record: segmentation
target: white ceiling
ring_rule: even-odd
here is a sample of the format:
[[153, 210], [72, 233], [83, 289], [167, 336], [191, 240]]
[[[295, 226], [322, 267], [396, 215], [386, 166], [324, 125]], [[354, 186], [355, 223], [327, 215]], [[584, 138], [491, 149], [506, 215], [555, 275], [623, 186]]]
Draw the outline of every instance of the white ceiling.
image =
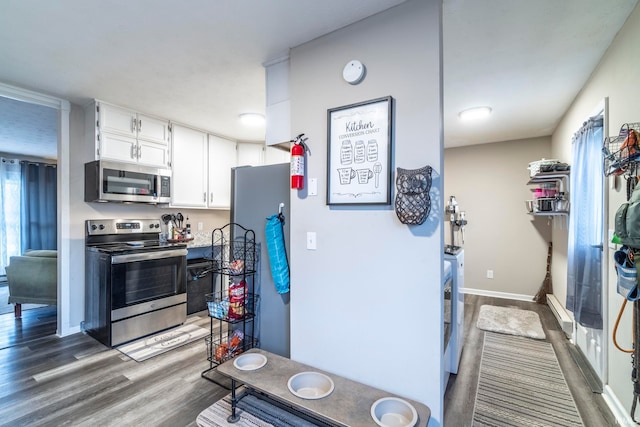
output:
[[[264, 63], [286, 56], [290, 48], [403, 2], [399, 0], [282, 0], [270, 2], [262, 0], [225, 1], [221, 0], [138, 0], [134, 1], [68, 0], [59, 3], [41, 0], [0, 0], [0, 81], [66, 99], [80, 105], [95, 98], [188, 124], [239, 140], [263, 141], [265, 128], [248, 129], [241, 126], [237, 117], [240, 112], [265, 112]], [[444, 106], [445, 145], [449, 147], [550, 135], [567, 108], [582, 87], [638, 0], [444, 0], [443, 12]], [[32, 115], [42, 113], [51, 120], [50, 110], [28, 106], [24, 113], [19, 109], [20, 103], [0, 99], [0, 152], [55, 157], [55, 135], [45, 116], [42, 123]], [[462, 126], [457, 119], [457, 112], [473, 105], [491, 105], [493, 118], [481, 124]]]

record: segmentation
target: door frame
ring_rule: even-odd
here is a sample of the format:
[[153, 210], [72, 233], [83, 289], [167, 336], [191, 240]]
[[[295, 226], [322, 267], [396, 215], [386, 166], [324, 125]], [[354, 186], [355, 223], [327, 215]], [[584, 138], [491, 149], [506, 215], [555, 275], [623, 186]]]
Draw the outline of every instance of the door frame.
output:
[[66, 100], [5, 84], [0, 82], [0, 96], [28, 103], [49, 107], [58, 110], [58, 130], [57, 150], [58, 154], [57, 177], [57, 248], [58, 252], [57, 298], [57, 336], [64, 336], [78, 331], [70, 328], [70, 279], [70, 204], [69, 191], [64, 191], [70, 187], [69, 171], [70, 167], [69, 137], [70, 119], [70, 103]]
[[[572, 340], [581, 352], [601, 381], [603, 385], [608, 384], [608, 350], [609, 342], [607, 333], [608, 329], [608, 268], [609, 250], [608, 241], [609, 217], [608, 213], [609, 205], [608, 201], [609, 195], [609, 188], [607, 184], [607, 179], [603, 173], [602, 178], [603, 191], [602, 208], [603, 224], [601, 270], [600, 273], [601, 279], [603, 328], [602, 329], [602, 341], [599, 343], [601, 347], [600, 361], [601, 365], [597, 368], [593, 365], [592, 361], [589, 357], [587, 349], [583, 349], [579, 344], [581, 340], [578, 340], [579, 328], [588, 329], [583, 327], [574, 320], [574, 326]], [[603, 139], [609, 135], [609, 121], [608, 117], [609, 105], [609, 98], [605, 96], [587, 118], [602, 115], [603, 119]]]

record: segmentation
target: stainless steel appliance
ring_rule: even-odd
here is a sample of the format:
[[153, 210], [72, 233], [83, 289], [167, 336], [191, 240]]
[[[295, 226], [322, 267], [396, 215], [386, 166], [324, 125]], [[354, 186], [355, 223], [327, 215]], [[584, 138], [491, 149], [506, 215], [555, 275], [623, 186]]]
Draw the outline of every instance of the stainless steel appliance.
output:
[[85, 202], [133, 202], [159, 204], [170, 203], [170, 189], [171, 171], [167, 169], [156, 168], [130, 164], [96, 160], [85, 164]]
[[86, 220], [85, 261], [85, 311], [84, 330], [103, 344], [111, 347], [184, 323], [187, 315], [186, 304], [186, 259], [187, 251], [185, 243], [163, 243], [159, 240], [160, 220], [150, 219], [134, 220], [114, 219]]
[[290, 322], [289, 293], [279, 295], [272, 280], [265, 239], [265, 226], [267, 217], [278, 213], [280, 203], [284, 203], [283, 212], [285, 217], [284, 232], [286, 245], [289, 245], [289, 232], [290, 164], [285, 163], [272, 165], [253, 167], [237, 167], [232, 169], [231, 196], [232, 196], [230, 213], [231, 221], [249, 229], [255, 230], [256, 242], [260, 244], [259, 281], [256, 281], [256, 293], [260, 295], [258, 323], [255, 336], [260, 336], [260, 347], [265, 350], [286, 357], [290, 357]]

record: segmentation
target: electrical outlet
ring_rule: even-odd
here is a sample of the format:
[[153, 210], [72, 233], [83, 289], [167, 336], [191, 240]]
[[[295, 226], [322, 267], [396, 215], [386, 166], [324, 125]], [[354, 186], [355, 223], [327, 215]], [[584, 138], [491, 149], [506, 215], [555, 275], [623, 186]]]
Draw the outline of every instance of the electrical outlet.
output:
[[493, 270], [487, 270], [487, 277], [488, 279], [492, 279], [494, 278], [494, 274]]
[[203, 222], [199, 222], [198, 221], [197, 226], [198, 231], [202, 231], [203, 229]]

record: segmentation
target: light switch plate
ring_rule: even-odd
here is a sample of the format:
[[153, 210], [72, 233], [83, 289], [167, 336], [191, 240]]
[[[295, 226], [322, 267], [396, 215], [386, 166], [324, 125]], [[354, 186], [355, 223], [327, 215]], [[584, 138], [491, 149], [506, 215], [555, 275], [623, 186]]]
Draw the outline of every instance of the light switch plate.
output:
[[307, 249], [310, 250], [316, 250], [316, 232], [307, 232]]
[[317, 178], [310, 178], [309, 181], [309, 196], [317, 196], [318, 193]]

